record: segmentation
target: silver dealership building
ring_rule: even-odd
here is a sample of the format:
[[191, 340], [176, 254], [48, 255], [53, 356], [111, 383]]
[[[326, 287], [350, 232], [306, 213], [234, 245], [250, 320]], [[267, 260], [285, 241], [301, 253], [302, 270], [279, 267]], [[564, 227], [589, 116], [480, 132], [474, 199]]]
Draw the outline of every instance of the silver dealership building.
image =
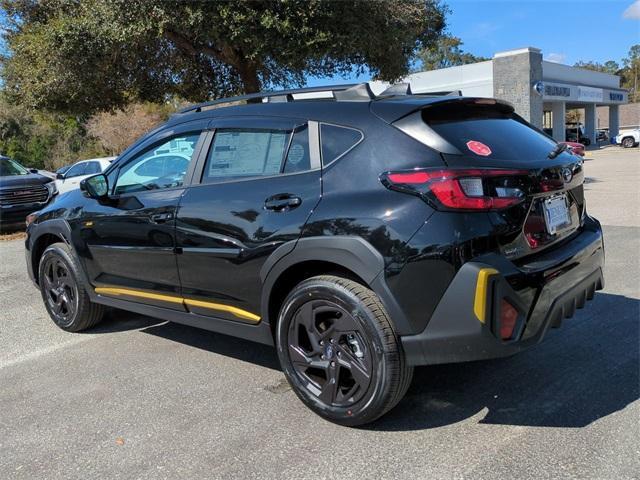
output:
[[513, 104], [517, 113], [541, 129], [545, 115], [553, 129], [553, 137], [559, 141], [565, 141], [565, 112], [570, 109], [584, 109], [584, 133], [594, 144], [596, 140], [597, 118], [596, 107], [608, 106], [609, 120], [609, 136], [617, 135], [619, 128], [619, 105], [628, 103], [628, 92], [620, 87], [620, 77], [543, 60], [541, 51], [536, 48], [529, 47], [496, 53], [491, 60], [472, 64], [413, 74], [408, 77], [415, 92], [430, 91], [460, 90], [464, 96], [492, 97], [505, 100]]

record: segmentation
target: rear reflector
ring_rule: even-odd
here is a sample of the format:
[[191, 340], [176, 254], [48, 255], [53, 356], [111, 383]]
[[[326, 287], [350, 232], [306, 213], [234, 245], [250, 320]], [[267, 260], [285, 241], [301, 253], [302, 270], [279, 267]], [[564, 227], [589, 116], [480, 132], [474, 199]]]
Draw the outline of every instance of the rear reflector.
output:
[[512, 338], [517, 322], [518, 316], [518, 312], [515, 307], [510, 304], [507, 300], [503, 299], [501, 300], [500, 317], [500, 336], [502, 340], [508, 340]]
[[436, 208], [447, 210], [485, 211], [502, 209], [516, 205], [525, 200], [525, 193], [519, 188], [519, 180], [530, 173], [525, 170], [476, 169], [471, 170], [415, 169], [410, 171], [390, 172], [383, 173], [380, 177], [381, 182], [389, 189], [419, 196], [430, 203]]

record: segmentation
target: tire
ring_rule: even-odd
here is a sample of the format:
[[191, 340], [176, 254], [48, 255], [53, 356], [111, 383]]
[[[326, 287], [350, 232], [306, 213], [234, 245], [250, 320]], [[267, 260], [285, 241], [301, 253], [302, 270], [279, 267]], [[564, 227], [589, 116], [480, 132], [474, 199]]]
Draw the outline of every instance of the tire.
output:
[[631, 148], [635, 146], [635, 141], [633, 137], [627, 137], [623, 138], [621, 143], [623, 148]]
[[69, 246], [61, 242], [50, 245], [44, 252], [40, 260], [38, 271], [38, 276], [41, 294], [46, 308], [51, 318], [58, 327], [68, 332], [79, 332], [90, 328], [96, 325], [102, 320], [105, 310], [104, 306], [91, 302], [80, 273], [80, 267], [75, 259]]
[[331, 422], [347, 426], [363, 425], [379, 418], [395, 406], [406, 393], [413, 375], [413, 367], [407, 366], [400, 340], [379, 298], [374, 292], [358, 283], [338, 276], [323, 275], [310, 278], [297, 285], [286, 298], [281, 309], [276, 330], [276, 343], [280, 362], [286, 378], [299, 398], [313, 411]]

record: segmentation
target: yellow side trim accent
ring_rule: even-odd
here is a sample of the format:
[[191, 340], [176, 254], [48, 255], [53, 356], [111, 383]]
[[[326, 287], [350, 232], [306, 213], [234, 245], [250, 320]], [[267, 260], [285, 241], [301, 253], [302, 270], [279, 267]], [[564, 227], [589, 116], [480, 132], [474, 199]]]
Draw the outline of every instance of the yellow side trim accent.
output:
[[120, 296], [122, 295], [135, 297], [144, 298], [173, 303], [183, 303], [183, 298], [168, 295], [164, 295], [122, 288], [104, 287], [99, 287], [95, 289], [96, 293], [105, 295]]
[[257, 324], [261, 318], [257, 315], [237, 307], [210, 302], [184, 298], [183, 297], [159, 294], [124, 288], [108, 287], [97, 287], [94, 291], [98, 294], [116, 296], [126, 296], [150, 299], [154, 300], [193, 306], [215, 310], [228, 312], [241, 319], [250, 321]]
[[482, 268], [478, 273], [474, 302], [474, 312], [479, 321], [484, 324], [486, 321], [486, 314], [489, 279], [491, 276], [499, 273], [498, 271], [492, 268]]
[[251, 321], [256, 323], [260, 321], [260, 317], [250, 312], [243, 310], [239, 308], [227, 305], [210, 302], [191, 299], [186, 299], [185, 297], [184, 301], [186, 305], [199, 307], [212, 309], [231, 313], [235, 316], [243, 319]]

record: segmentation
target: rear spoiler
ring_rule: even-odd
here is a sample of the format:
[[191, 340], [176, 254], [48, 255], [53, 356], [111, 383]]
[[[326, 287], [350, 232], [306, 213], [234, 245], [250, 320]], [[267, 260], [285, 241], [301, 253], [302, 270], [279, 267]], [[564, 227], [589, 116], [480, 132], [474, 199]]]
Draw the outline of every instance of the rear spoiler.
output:
[[511, 103], [501, 100], [491, 98], [450, 96], [450, 95], [437, 96], [427, 93], [404, 97], [400, 97], [395, 100], [382, 100], [371, 102], [371, 111], [377, 116], [388, 123], [393, 123], [410, 114], [429, 108], [441, 107], [446, 105], [457, 104], [494, 105], [505, 109], [505, 113], [510, 113], [514, 112], [514, 108]]

